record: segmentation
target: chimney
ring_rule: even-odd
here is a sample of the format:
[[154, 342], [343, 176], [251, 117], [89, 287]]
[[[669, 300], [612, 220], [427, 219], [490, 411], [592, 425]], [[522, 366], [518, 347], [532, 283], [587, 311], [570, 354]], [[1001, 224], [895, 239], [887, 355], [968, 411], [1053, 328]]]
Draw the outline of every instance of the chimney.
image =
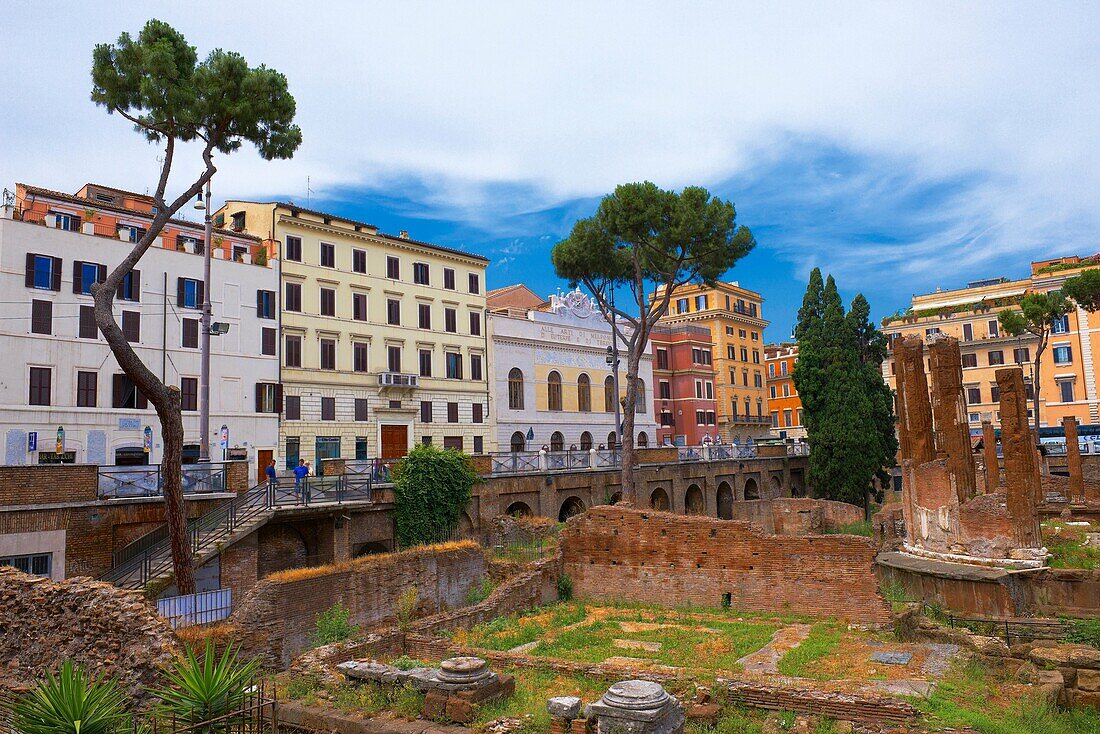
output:
[[407, 240], [409, 239], [409, 234], [407, 230], [400, 230], [399, 234], [399, 238]]

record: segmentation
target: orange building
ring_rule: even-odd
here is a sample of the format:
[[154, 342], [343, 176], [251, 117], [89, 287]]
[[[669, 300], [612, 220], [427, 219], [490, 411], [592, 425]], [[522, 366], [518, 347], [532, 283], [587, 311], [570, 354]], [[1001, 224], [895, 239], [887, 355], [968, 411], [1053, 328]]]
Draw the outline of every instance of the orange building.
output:
[[768, 401], [773, 436], [779, 438], [799, 438], [807, 436], [803, 421], [803, 412], [800, 399], [793, 381], [793, 373], [798, 354], [798, 344], [780, 344], [765, 346], [765, 361], [767, 373]]

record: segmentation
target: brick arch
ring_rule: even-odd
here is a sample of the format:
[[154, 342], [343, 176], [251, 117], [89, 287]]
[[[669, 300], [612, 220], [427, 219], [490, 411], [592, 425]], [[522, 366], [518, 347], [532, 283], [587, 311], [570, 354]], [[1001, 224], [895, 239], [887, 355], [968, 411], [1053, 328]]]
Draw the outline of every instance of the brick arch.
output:
[[586, 509], [583, 500], [574, 495], [569, 497], [563, 501], [559, 509], [558, 518], [559, 522], [563, 522], [576, 515], [583, 513]]
[[311, 560], [319, 563], [321, 559], [311, 558], [310, 549], [304, 534], [296, 527], [290, 523], [266, 524], [257, 531], [257, 577], [262, 578], [275, 572], [310, 564]]
[[651, 492], [649, 504], [652, 509], [660, 511], [669, 511], [671, 508], [670, 498], [667, 492], [662, 488], [658, 487]]
[[756, 500], [761, 499], [760, 489], [756, 478], [752, 477], [745, 478], [744, 489], [744, 500]]
[[692, 515], [702, 515], [706, 513], [705, 501], [703, 493], [699, 486], [693, 483], [689, 486], [685, 495], [685, 514]]
[[771, 477], [771, 496], [774, 498], [783, 496], [783, 485], [782, 476], [779, 474], [773, 474]]
[[732, 519], [734, 497], [735, 497], [733, 489], [730, 483], [724, 480], [719, 483], [716, 495], [716, 501], [718, 516], [721, 519]]
[[533, 513], [530, 507], [527, 503], [520, 501], [516, 501], [509, 505], [505, 513], [506, 515], [515, 517], [522, 516], [531, 516]]

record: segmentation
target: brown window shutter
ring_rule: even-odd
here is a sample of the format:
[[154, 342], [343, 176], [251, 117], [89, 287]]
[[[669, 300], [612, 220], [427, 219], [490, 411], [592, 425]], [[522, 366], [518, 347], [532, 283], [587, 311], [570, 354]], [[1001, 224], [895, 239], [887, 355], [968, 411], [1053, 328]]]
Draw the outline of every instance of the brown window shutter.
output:
[[134, 302], [139, 302], [141, 289], [140, 280], [140, 271], [136, 270], [132, 270], [131, 273], [133, 289], [132, 290]]
[[53, 257], [52, 262], [53, 260], [51, 289], [55, 291], [60, 291], [61, 285], [61, 274], [62, 262], [61, 258]]
[[97, 282], [101, 283], [105, 282], [107, 275], [107, 270], [105, 265], [101, 264], [97, 266]]
[[124, 384], [124, 375], [120, 374], [114, 374], [112, 377], [112, 404], [114, 408], [122, 408]]
[[29, 288], [34, 288], [34, 263], [35, 255], [32, 253], [26, 253], [25, 278], [25, 286]]
[[264, 387], [263, 383], [255, 383], [255, 412], [259, 413], [262, 412], [262, 392]]
[[281, 414], [283, 410], [283, 387], [281, 383], [275, 385], [275, 414]]
[[140, 409], [144, 409], [148, 407], [148, 401], [146, 397], [142, 391], [135, 385], [135, 389], [137, 393], [137, 407]]
[[74, 261], [73, 266], [73, 294], [80, 294], [82, 290], [81, 276], [82, 272], [82, 261]]
[[178, 276], [177, 281], [177, 307], [184, 307], [184, 278]]
[[205, 301], [205, 285], [203, 281], [199, 281], [197, 285], [197, 297], [198, 305], [201, 310]]

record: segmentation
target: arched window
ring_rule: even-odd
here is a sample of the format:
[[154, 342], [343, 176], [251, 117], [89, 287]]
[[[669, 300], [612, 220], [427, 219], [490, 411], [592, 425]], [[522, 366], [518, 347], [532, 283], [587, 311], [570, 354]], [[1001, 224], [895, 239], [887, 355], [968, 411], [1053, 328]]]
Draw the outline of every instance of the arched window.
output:
[[646, 407], [646, 387], [644, 381], [638, 378], [637, 382], [635, 406], [635, 413], [645, 414], [647, 412]]
[[521, 452], [525, 450], [526, 444], [525, 435], [521, 432], [517, 431], [512, 434], [510, 441], [510, 448], [512, 452]]
[[587, 451], [591, 449], [593, 445], [593, 439], [591, 433], [587, 431], [581, 433], [580, 440], [580, 446], [581, 450]]
[[562, 391], [561, 376], [557, 371], [552, 371], [549, 375], [547, 380], [548, 402], [548, 410], [553, 411], [562, 411]]
[[609, 375], [605, 378], [604, 385], [604, 412], [614, 412], [615, 408], [614, 381], [613, 377]]
[[509, 408], [518, 410], [524, 408], [523, 383], [523, 372], [518, 368], [512, 368], [509, 373], [508, 378], [508, 402]]
[[582, 373], [578, 378], [577, 388], [578, 394], [578, 410], [581, 412], [591, 412], [591, 387], [589, 375]]
[[614, 430], [608, 434], [607, 449], [613, 449], [617, 448], [617, 434]]
[[648, 438], [647, 433], [643, 431], [638, 434], [636, 446], [639, 448], [644, 448], [648, 447]]
[[564, 450], [564, 435], [560, 432], [556, 431], [551, 435], [550, 448], [552, 452], [560, 452]]

